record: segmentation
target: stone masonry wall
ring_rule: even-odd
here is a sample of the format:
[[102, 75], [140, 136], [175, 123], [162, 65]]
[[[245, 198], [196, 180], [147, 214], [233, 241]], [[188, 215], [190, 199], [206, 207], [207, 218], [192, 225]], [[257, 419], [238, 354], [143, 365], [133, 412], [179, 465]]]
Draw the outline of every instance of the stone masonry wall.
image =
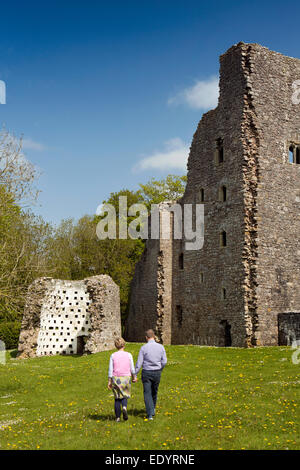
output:
[[[185, 240], [173, 240], [168, 246], [172, 253], [160, 249], [160, 241], [148, 241], [146, 251], [136, 270], [132, 292], [131, 312], [135, 312], [130, 340], [140, 340], [137, 332], [156, 324], [163, 339], [158, 291], [160, 287], [161, 272], [166, 272], [169, 285], [161, 299], [161, 304], [169, 306], [171, 333], [167, 331], [166, 340], [179, 344], [194, 344], [246, 346], [278, 344], [278, 314], [300, 311], [300, 242], [299, 219], [300, 189], [300, 155], [298, 163], [289, 163], [289, 148], [291, 144], [300, 146], [300, 106], [292, 103], [293, 82], [300, 79], [300, 60], [287, 57], [255, 44], [238, 43], [220, 57], [220, 94], [217, 108], [204, 114], [193, 137], [188, 163], [188, 182], [181, 204], [203, 203], [205, 216], [204, 246], [201, 250], [189, 251], [185, 250]], [[224, 246], [224, 232], [226, 236], [226, 246]], [[146, 310], [140, 307], [146, 303]]]
[[[230, 327], [233, 346], [246, 346], [248, 334], [245, 313], [245, 298], [244, 293], [245, 271], [243, 260], [244, 241], [244, 223], [245, 219], [244, 204], [243, 165], [244, 165], [243, 142], [241, 130], [244, 108], [243, 98], [246, 86], [242, 65], [242, 47], [231, 48], [221, 59], [220, 80], [220, 95], [218, 107], [203, 116], [194, 135], [188, 162], [188, 183], [182, 203], [201, 203], [201, 190], [204, 191], [204, 209], [205, 213], [204, 244], [202, 250], [186, 251], [184, 243], [174, 243], [175, 247], [173, 258], [173, 309], [172, 342], [225, 346], [225, 326], [227, 321]], [[223, 141], [223, 162], [218, 162], [216, 150], [218, 139]], [[227, 247], [221, 246], [220, 240], [222, 231], [226, 232]], [[219, 200], [222, 186], [226, 186], [226, 201]], [[176, 317], [176, 311], [181, 309], [183, 318], [180, 327]], [[181, 251], [184, 257], [184, 267], [180, 271], [178, 261]]]
[[115, 348], [114, 344], [115, 338], [121, 336], [120, 294], [118, 285], [107, 275], [101, 275], [88, 278], [84, 280], [88, 292], [92, 301], [89, 308], [90, 324], [91, 331], [85, 347], [86, 352], [94, 353]]
[[300, 233], [299, 229], [300, 215], [300, 164], [289, 163], [289, 143], [300, 143], [300, 105], [293, 104], [292, 99], [293, 90], [292, 83], [300, 78], [300, 61], [269, 50], [256, 44], [247, 45], [248, 66], [247, 85], [252, 108], [256, 115], [256, 131], [259, 141], [259, 148], [257, 157], [259, 177], [256, 200], [257, 226], [256, 288], [257, 322], [255, 334], [255, 344], [274, 345], [278, 343], [278, 333], [277, 318], [279, 313], [300, 311], [300, 292], [299, 288], [300, 278]]
[[51, 285], [51, 278], [41, 278], [34, 281], [29, 287], [24, 310], [18, 347], [18, 357], [34, 357], [36, 353], [38, 336], [40, 328], [40, 320], [43, 303], [44, 298]]
[[[167, 344], [171, 343], [172, 292], [172, 239], [161, 239], [151, 239], [147, 240], [144, 252], [140, 261], [136, 264], [134, 276], [131, 286], [131, 293], [129, 313], [126, 323], [125, 330], [125, 338], [129, 341], [134, 341], [143, 342], [145, 338], [145, 331], [149, 329], [153, 329], [156, 335], [157, 340]], [[172, 203], [160, 205], [160, 222], [162, 212], [166, 210]], [[172, 224], [172, 216], [170, 216], [170, 231]], [[149, 217], [149, 234], [151, 221]]]

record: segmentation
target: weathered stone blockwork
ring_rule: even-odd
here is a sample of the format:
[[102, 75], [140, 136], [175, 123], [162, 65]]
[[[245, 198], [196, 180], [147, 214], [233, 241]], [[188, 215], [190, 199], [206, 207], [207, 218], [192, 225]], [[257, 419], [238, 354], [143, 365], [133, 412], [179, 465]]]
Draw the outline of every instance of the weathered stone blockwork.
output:
[[[160, 248], [161, 241], [148, 241], [143, 260], [138, 264], [132, 291], [132, 302], [126, 331], [131, 340], [146, 327], [153, 327], [164, 342], [163, 332], [158, 329], [158, 319], [163, 316], [162, 309], [156, 309], [160, 273], [165, 271], [165, 284], [171, 286], [163, 302], [171, 313], [171, 331], [166, 340], [170, 343], [245, 346], [278, 345], [278, 313], [300, 311], [300, 232], [299, 228], [300, 190], [300, 164], [289, 162], [289, 146], [300, 143], [300, 106], [292, 103], [293, 82], [300, 79], [300, 60], [287, 57], [256, 44], [239, 43], [228, 50], [220, 59], [220, 96], [217, 108], [204, 114], [193, 137], [188, 163], [188, 182], [181, 204], [201, 203], [204, 195], [205, 225], [205, 239], [203, 249], [196, 251], [185, 251], [184, 241], [170, 240], [166, 252]], [[222, 232], [226, 232], [226, 246], [221, 246]], [[139, 305], [145, 305], [144, 312], [139, 309]]]
[[[125, 336], [128, 341], [138, 341], [143, 342], [145, 338], [145, 331], [151, 327], [155, 330], [157, 337], [162, 341], [167, 344], [171, 342], [172, 292], [172, 240], [164, 239], [160, 238], [159, 240], [148, 240], [146, 247], [141, 259], [136, 265], [135, 272], [131, 287], [130, 312], [126, 325], [125, 332]], [[164, 213], [172, 203], [165, 203], [160, 206], [160, 220]], [[150, 232], [150, 220], [149, 222], [149, 234]]]
[[44, 278], [37, 279], [29, 288], [23, 318], [19, 341], [18, 356], [22, 358], [45, 355], [93, 353], [114, 348], [114, 338], [121, 335], [120, 301], [119, 288], [107, 274], [88, 278], [81, 281], [67, 281]]

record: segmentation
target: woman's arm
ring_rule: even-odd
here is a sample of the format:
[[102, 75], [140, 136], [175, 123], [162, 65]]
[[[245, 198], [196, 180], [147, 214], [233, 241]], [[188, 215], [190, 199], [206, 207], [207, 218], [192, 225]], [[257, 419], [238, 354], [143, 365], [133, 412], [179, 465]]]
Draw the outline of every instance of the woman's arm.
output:
[[110, 389], [112, 388], [112, 384], [113, 368], [113, 353], [110, 357], [108, 373], [108, 389]]
[[137, 381], [137, 378], [135, 374], [135, 370], [132, 354], [130, 353], [128, 353], [130, 358], [130, 365], [131, 375], [134, 383], [135, 382]]
[[113, 374], [113, 354], [111, 354], [109, 363], [108, 376], [110, 378], [112, 378]]

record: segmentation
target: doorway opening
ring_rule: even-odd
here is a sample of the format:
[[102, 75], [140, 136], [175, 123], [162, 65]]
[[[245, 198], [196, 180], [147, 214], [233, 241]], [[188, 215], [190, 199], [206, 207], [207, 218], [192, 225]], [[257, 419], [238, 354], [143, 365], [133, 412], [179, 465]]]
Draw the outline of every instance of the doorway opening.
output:
[[84, 349], [87, 337], [88, 336], [78, 336], [77, 339], [77, 353], [78, 355], [82, 355], [84, 353]]
[[227, 320], [222, 320], [220, 323], [220, 324], [222, 331], [221, 343], [226, 347], [230, 347], [232, 344], [231, 330], [231, 326]]

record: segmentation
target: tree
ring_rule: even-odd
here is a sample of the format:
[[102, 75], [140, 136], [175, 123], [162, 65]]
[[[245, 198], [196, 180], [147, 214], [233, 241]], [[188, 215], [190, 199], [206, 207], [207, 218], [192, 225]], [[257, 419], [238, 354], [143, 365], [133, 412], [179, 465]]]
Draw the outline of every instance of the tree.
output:
[[149, 209], [150, 209], [151, 204], [158, 204], [162, 202], [171, 201], [177, 201], [182, 197], [184, 193], [187, 180], [187, 175], [179, 176], [170, 174], [166, 176], [168, 177], [158, 180], [152, 178], [148, 183], [139, 185], [141, 189], [140, 194], [142, 199]]
[[130, 284], [133, 275], [135, 263], [137, 262], [143, 250], [143, 241], [127, 239], [127, 240], [112, 239], [99, 240], [96, 234], [96, 227], [99, 217], [85, 216], [80, 219], [75, 223], [72, 219], [62, 221], [50, 241], [51, 249], [52, 270], [55, 277], [74, 280], [101, 274], [108, 274], [120, 286], [121, 311], [123, 319], [127, 313]]
[[47, 241], [51, 235], [51, 227], [40, 218], [35, 216], [30, 212], [24, 209], [26, 203], [36, 198], [37, 192], [34, 188], [34, 182], [37, 175], [36, 168], [22, 155], [22, 141], [15, 138], [3, 129], [0, 133], [0, 320], [11, 321], [21, 317], [28, 285], [37, 277], [44, 275], [47, 271]]
[[115, 207], [117, 218], [119, 215], [119, 197], [122, 196], [126, 196], [127, 198], [127, 203], [128, 207], [133, 206], [131, 205], [139, 203], [143, 203], [145, 202], [140, 190], [136, 191], [133, 191], [128, 189], [124, 189], [117, 192], [111, 193], [109, 197], [106, 201], [103, 201], [103, 204], [110, 204]]
[[[100, 241], [96, 249], [97, 253], [93, 251], [92, 263], [90, 258], [89, 266], [94, 265], [94, 270], [96, 274], [104, 273], [109, 274], [120, 287], [122, 317], [125, 318], [128, 312], [130, 289], [130, 285], [134, 271], [135, 265], [144, 250], [145, 242], [141, 239], [134, 240], [130, 238], [123, 240], [118, 239], [112, 240], [107, 239]], [[144, 204], [150, 213], [151, 204], [157, 204], [164, 201], [171, 200], [177, 200], [183, 196], [186, 182], [186, 176], [169, 175], [165, 178], [160, 180], [151, 179], [148, 183], [139, 185], [140, 189], [136, 191], [132, 191], [128, 189], [124, 189], [118, 192], [111, 193], [108, 199], [102, 204], [111, 204], [115, 209], [117, 219], [119, 214], [119, 196], [126, 196], [128, 208], [134, 204]], [[87, 253], [84, 249], [78, 257], [82, 260], [86, 258]], [[127, 217], [127, 226], [130, 224], [134, 217]], [[96, 216], [94, 219], [95, 225], [102, 216]], [[117, 221], [117, 235], [118, 233], [118, 219]], [[77, 241], [76, 246], [79, 246]]]
[[[84, 216], [76, 222], [71, 219], [64, 220], [54, 228], [26, 209], [26, 203], [36, 199], [38, 192], [35, 188], [35, 183], [38, 173], [35, 167], [25, 157], [22, 152], [22, 139], [17, 139], [4, 129], [0, 133], [0, 321], [13, 322], [21, 318], [28, 286], [35, 279], [42, 276], [50, 276], [65, 279], [75, 280], [99, 274], [108, 274], [120, 287], [122, 318], [126, 316], [128, 308], [130, 288], [135, 266], [144, 249], [144, 239], [109, 239], [99, 240], [96, 233], [96, 228], [101, 216]], [[165, 179], [157, 180], [153, 178], [147, 183], [139, 185], [139, 189], [135, 191], [125, 189], [111, 194], [104, 203], [112, 204], [118, 218], [119, 214], [119, 196], [127, 196], [127, 208], [135, 204], [145, 204], [149, 212], [151, 205], [168, 200], [176, 200], [183, 196], [187, 176], [168, 175]], [[128, 217], [126, 221], [128, 226], [135, 217]], [[118, 233], [118, 220], [116, 223]]]
[[47, 250], [48, 240], [51, 237], [52, 231], [51, 227], [40, 218], [35, 216], [29, 212], [25, 212], [15, 203], [13, 198], [2, 185], [0, 188], [0, 320], [12, 321], [21, 317], [28, 286], [35, 278], [49, 274]]
[[6, 190], [13, 196], [16, 202], [23, 205], [37, 198], [38, 192], [34, 185], [34, 183], [38, 175], [38, 172], [35, 166], [27, 160], [22, 152], [22, 138], [18, 139], [3, 128], [0, 132], [0, 186], [5, 186]]

